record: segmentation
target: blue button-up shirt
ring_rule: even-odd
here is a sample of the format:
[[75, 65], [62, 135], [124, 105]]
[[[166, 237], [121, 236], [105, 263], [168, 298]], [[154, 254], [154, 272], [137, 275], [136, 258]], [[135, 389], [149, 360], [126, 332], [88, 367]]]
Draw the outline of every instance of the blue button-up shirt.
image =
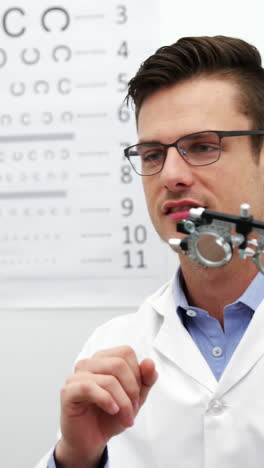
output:
[[188, 331], [213, 372], [217, 380], [220, 378], [231, 357], [245, 332], [256, 309], [264, 297], [264, 276], [259, 272], [244, 293], [234, 303], [227, 305], [224, 309], [224, 330], [218, 320], [210, 316], [207, 311], [189, 305], [182, 287], [182, 277], [180, 269], [177, 274], [174, 290], [177, 306], [177, 312], [182, 322]]

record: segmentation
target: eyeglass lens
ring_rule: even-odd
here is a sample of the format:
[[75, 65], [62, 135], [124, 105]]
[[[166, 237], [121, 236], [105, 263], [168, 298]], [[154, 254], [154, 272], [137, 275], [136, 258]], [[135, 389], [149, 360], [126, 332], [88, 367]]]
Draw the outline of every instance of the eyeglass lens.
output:
[[[183, 158], [190, 164], [200, 166], [210, 164], [218, 160], [220, 153], [220, 139], [218, 134], [214, 132], [204, 132], [186, 136], [178, 140], [176, 144], [170, 146], [175, 146]], [[128, 154], [131, 164], [136, 172], [141, 175], [152, 175], [160, 172], [164, 164], [167, 152], [167, 146], [157, 143], [144, 143], [131, 147]]]

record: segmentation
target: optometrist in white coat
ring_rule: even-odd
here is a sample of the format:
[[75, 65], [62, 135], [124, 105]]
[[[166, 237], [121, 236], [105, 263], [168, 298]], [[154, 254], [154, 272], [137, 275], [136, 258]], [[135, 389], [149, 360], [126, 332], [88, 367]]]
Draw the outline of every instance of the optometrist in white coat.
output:
[[[184, 255], [180, 255], [180, 269], [173, 279], [145, 301], [137, 313], [119, 317], [97, 329], [84, 347], [61, 393], [61, 433], [57, 446], [38, 463], [38, 468], [95, 468], [103, 466], [114, 468], [264, 468], [264, 278], [250, 258], [242, 261], [235, 251], [231, 262], [220, 268], [205, 268]], [[127, 152], [133, 166], [142, 177], [148, 209], [155, 228], [163, 241], [175, 236], [175, 224], [190, 207], [201, 206], [217, 211], [238, 214], [241, 202], [249, 202], [255, 219], [264, 220], [264, 151], [261, 133], [253, 139], [249, 131], [264, 129], [264, 96], [263, 85], [264, 73], [257, 50], [242, 40], [218, 36], [217, 37], [183, 38], [175, 44], [161, 49], [144, 63], [129, 87], [129, 94], [135, 102], [139, 141], [137, 145]], [[221, 132], [242, 132], [244, 136], [227, 134], [228, 138], [221, 136]]]

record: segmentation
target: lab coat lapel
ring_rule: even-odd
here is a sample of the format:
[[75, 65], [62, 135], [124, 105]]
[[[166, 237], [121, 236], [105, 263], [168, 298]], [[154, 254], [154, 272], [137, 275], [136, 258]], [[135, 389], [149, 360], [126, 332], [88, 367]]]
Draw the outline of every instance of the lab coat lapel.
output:
[[220, 380], [217, 391], [220, 394], [224, 394], [240, 381], [247, 375], [264, 353], [264, 301], [262, 301], [258, 308], [257, 308], [245, 333], [237, 347]]
[[152, 301], [152, 306], [156, 312], [163, 316], [163, 322], [154, 342], [155, 349], [165, 356], [177, 366], [186, 374], [190, 376], [212, 392], [216, 390], [217, 382], [211, 370], [190, 335], [181, 322], [176, 311], [176, 307], [172, 292], [172, 283], [166, 291]]

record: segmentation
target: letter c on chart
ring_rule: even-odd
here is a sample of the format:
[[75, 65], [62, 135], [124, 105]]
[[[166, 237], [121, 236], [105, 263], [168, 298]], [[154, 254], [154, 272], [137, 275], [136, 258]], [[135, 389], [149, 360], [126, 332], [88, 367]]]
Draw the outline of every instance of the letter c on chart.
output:
[[30, 118], [30, 114], [28, 113], [22, 113], [21, 116], [21, 123], [24, 125], [30, 125], [32, 123]]
[[63, 159], [64, 160], [69, 158], [70, 156], [69, 150], [65, 148], [63, 148], [63, 150], [62, 148], [60, 152], [61, 154], [61, 159]]
[[0, 117], [0, 121], [1, 125], [7, 126], [5, 125], [11, 125], [12, 123], [12, 118], [10, 114], [2, 114]]
[[52, 150], [45, 150], [44, 155], [44, 159], [47, 160], [53, 160], [55, 157], [54, 151]]
[[17, 162], [22, 160], [23, 158], [23, 153], [21, 152], [14, 152], [12, 155], [12, 159]]
[[2, 67], [6, 64], [7, 60], [7, 55], [4, 49], [0, 48], [0, 67]]
[[71, 88], [70, 84], [71, 84], [70, 80], [66, 78], [62, 78], [62, 79], [58, 81], [58, 83], [57, 88], [58, 86], [58, 91], [62, 94], [69, 94], [71, 92]]
[[46, 112], [48, 111], [44, 112], [43, 111], [42, 117], [43, 115], [42, 121], [44, 124], [48, 124], [52, 123], [53, 119], [53, 116], [51, 112]]
[[40, 61], [40, 53], [38, 49], [36, 48], [34, 48], [32, 49], [33, 53], [30, 59], [30, 56], [28, 52], [28, 49], [23, 49], [21, 53], [21, 58], [23, 62], [27, 65], [33, 65]]
[[5, 13], [3, 16], [3, 21], [2, 19], [3, 27], [3, 28], [6, 34], [12, 37], [17, 37], [21, 36], [25, 33], [26, 29], [27, 28], [23, 27], [18, 31], [16, 32], [12, 32], [8, 27], [8, 23], [7, 25], [8, 19], [8, 18], [12, 13], [16, 12], [23, 16], [25, 16], [25, 12], [21, 8], [15, 7], [13, 8], [9, 8]]
[[18, 83], [13, 82], [12, 84], [11, 82], [10, 88], [11, 94], [13, 94], [15, 96], [22, 96], [25, 92], [25, 88], [26, 90], [25, 84], [22, 82], [16, 82]]
[[59, 45], [53, 49], [52, 56], [55, 62], [59, 62], [63, 61], [65, 62], [70, 60], [72, 56], [72, 54], [71, 50], [68, 46], [64, 45]]
[[72, 112], [70, 111], [64, 111], [61, 115], [61, 120], [62, 122], [67, 123], [72, 122], [74, 117]]
[[28, 159], [31, 161], [36, 161], [37, 159], [37, 152], [34, 150], [30, 150], [32, 151], [29, 151], [28, 155]]
[[41, 19], [41, 23], [44, 29], [49, 32], [51, 31], [50, 27], [47, 26], [47, 21], [46, 21], [48, 17], [51, 13], [57, 11], [63, 14], [64, 16], [64, 23], [61, 27], [60, 30], [64, 31], [65, 30], [68, 28], [70, 21], [69, 13], [64, 8], [58, 7], [54, 7], [46, 10], [44, 12]]
[[50, 87], [48, 82], [44, 80], [39, 80], [35, 82], [34, 87], [34, 92], [37, 94], [47, 94], [49, 91]]

